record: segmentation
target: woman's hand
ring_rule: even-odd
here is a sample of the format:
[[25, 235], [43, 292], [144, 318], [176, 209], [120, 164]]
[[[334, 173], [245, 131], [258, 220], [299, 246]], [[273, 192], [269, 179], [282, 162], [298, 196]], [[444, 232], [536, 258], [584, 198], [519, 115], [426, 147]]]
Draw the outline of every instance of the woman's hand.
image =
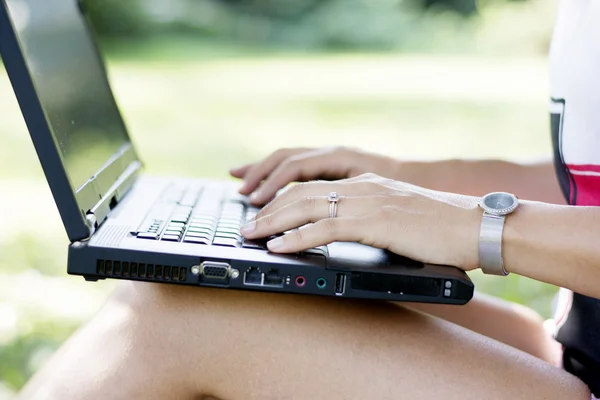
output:
[[[268, 237], [281, 232], [292, 231], [267, 243], [270, 251], [282, 253], [291, 253], [337, 241], [356, 242], [388, 250], [423, 262], [453, 265], [468, 271], [478, 267], [478, 240], [482, 213], [478, 206], [478, 198], [430, 190], [370, 174], [366, 174], [358, 177], [332, 182], [321, 181], [301, 184], [292, 187], [280, 195], [258, 213], [256, 220], [250, 222], [242, 228], [242, 234], [249, 239]], [[327, 196], [331, 192], [337, 192], [341, 197], [336, 218], [329, 218], [329, 204]]]
[[396, 171], [398, 162], [391, 158], [342, 147], [314, 149], [301, 148], [281, 149], [275, 152], [261, 162], [250, 164], [231, 170], [230, 173], [235, 177], [243, 179], [243, 183], [240, 189], [240, 194], [251, 195], [250, 200], [253, 204], [262, 205], [273, 199], [278, 190], [295, 181], [308, 181], [318, 179], [334, 180], [352, 177], [369, 172], [392, 178]]

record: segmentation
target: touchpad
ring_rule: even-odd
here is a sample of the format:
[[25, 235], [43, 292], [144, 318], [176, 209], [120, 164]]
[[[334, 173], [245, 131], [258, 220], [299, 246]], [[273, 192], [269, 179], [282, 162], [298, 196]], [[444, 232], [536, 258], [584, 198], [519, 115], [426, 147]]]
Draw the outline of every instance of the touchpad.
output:
[[348, 267], [353, 265], [359, 267], [365, 267], [369, 266], [373, 267], [394, 266], [398, 266], [412, 268], [423, 268], [423, 263], [407, 258], [388, 251], [357, 243], [349, 242], [335, 242], [328, 245], [329, 258], [327, 259], [328, 267], [341, 266]]
[[369, 264], [387, 264], [387, 252], [383, 250], [357, 243], [345, 242], [334, 242], [327, 246], [329, 254], [328, 265], [340, 263], [345, 264], [356, 264], [360, 265]]

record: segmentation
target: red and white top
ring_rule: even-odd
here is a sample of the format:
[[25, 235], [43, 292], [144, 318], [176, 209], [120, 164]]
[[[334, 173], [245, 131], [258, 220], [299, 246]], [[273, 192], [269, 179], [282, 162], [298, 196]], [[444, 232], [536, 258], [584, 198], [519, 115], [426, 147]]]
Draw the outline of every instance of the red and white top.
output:
[[563, 190], [571, 205], [600, 205], [600, 2], [591, 0], [568, 0], [562, 2], [560, 6], [550, 54], [551, 98], [552, 130], [558, 174]]
[[[560, 5], [550, 54], [551, 100], [550, 104], [551, 126], [556, 172], [565, 197], [571, 205], [584, 206], [600, 206], [600, 0], [563, 0]], [[557, 323], [556, 338], [564, 347], [563, 363], [565, 368], [579, 377], [588, 384], [596, 396], [600, 396], [600, 300], [562, 290], [555, 319]], [[600, 236], [597, 240], [600, 247]]]

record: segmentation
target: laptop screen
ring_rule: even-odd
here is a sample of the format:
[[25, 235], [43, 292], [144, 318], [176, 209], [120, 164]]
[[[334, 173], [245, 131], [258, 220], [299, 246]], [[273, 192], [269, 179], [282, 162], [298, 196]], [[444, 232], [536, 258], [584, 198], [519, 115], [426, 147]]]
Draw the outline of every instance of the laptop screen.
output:
[[101, 63], [98, 59], [94, 42], [82, 17], [76, 0], [6, 0], [9, 14], [13, 22], [16, 35], [25, 58], [25, 62], [54, 138], [74, 192], [92, 177], [113, 157], [125, 147], [130, 147], [129, 138], [112, 95]]

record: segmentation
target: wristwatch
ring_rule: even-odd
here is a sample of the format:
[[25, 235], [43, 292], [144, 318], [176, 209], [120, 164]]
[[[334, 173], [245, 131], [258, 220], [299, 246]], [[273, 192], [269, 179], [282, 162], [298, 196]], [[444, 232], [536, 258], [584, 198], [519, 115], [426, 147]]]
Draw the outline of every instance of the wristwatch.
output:
[[503, 192], [494, 192], [486, 195], [481, 198], [479, 205], [483, 210], [483, 215], [480, 232], [479, 243], [479, 259], [480, 267], [483, 273], [504, 276], [509, 275], [504, 267], [502, 255], [502, 238], [504, 225], [506, 217], [517, 209], [519, 202], [516, 196], [512, 194]]

